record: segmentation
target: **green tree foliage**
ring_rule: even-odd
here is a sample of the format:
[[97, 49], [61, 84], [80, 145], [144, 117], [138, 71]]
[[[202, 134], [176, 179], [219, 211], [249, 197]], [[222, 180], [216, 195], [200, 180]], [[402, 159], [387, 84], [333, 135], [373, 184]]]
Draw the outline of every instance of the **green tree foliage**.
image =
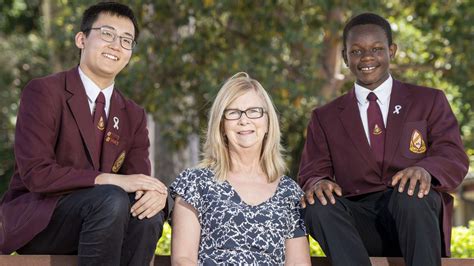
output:
[[[392, 67], [394, 76], [399, 79], [442, 89], [446, 92], [460, 123], [467, 151], [474, 157], [472, 128], [474, 124], [472, 107], [474, 103], [473, 50], [473, 0], [429, 2], [419, 0], [359, 1], [286, 0], [276, 1], [180, 0], [176, 1], [128, 1], [137, 14], [142, 32], [130, 64], [117, 80], [117, 86], [148, 110], [154, 117], [171, 147], [184, 147], [190, 133], [202, 133], [207, 121], [207, 112], [216, 93], [225, 80], [237, 71], [245, 71], [260, 81], [270, 93], [280, 113], [280, 118], [291, 176], [296, 177], [299, 159], [305, 137], [306, 126], [312, 109], [323, 104], [346, 91], [352, 86], [353, 79], [340, 58], [341, 36], [344, 22], [353, 15], [365, 11], [376, 12], [387, 18], [393, 26], [395, 40], [399, 45], [398, 55]], [[13, 130], [20, 92], [28, 80], [77, 65], [79, 52], [74, 45], [74, 35], [78, 30], [81, 15], [85, 7], [96, 1], [43, 0], [39, 1], [2, 0], [1, 5], [0, 30], [0, 87], [0, 171], [1, 181], [8, 180], [13, 168]]]

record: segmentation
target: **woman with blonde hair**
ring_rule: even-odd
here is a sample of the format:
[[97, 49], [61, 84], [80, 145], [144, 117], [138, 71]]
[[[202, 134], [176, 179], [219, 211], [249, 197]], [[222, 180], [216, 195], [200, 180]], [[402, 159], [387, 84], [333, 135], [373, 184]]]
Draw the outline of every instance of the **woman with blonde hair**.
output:
[[173, 265], [257, 264], [262, 265], [310, 265], [309, 249], [303, 220], [301, 214], [300, 199], [303, 193], [296, 183], [290, 178], [284, 175], [286, 168], [281, 154], [280, 131], [277, 114], [268, 94], [257, 80], [250, 78], [248, 74], [241, 72], [228, 79], [218, 93], [210, 111], [206, 140], [204, 147], [203, 159], [198, 168], [187, 169], [180, 174], [170, 188], [171, 194], [175, 200], [173, 213], [172, 258]]

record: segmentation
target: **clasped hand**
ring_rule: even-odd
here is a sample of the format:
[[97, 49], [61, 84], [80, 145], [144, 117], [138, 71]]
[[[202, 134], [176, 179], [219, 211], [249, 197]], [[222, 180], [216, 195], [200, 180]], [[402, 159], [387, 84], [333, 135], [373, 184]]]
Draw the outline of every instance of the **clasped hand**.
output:
[[160, 181], [156, 178], [141, 174], [123, 175], [104, 173], [96, 177], [95, 184], [110, 184], [118, 186], [125, 190], [126, 192], [131, 193], [135, 192], [135, 199], [136, 201], [131, 208], [131, 213], [134, 217], [138, 217], [138, 219], [151, 218], [164, 208], [168, 194], [167, 187]]
[[152, 190], [146, 191], [137, 191], [135, 197], [136, 201], [137, 200], [131, 208], [131, 213], [134, 217], [138, 217], [138, 219], [151, 218], [162, 210], [165, 206], [167, 197], [167, 193], [163, 194], [163, 193]]

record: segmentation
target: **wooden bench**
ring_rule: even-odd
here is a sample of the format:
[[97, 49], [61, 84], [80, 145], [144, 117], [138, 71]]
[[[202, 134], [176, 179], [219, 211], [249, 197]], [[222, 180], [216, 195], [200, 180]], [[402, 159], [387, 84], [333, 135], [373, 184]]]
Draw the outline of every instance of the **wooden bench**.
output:
[[[65, 266], [63, 265], [72, 266], [77, 265], [77, 256], [51, 255], [16, 255], [12, 256], [6, 255], [0, 255], [0, 266]], [[371, 262], [373, 266], [403, 266], [405, 265], [402, 258], [371, 257]], [[442, 266], [474, 266], [474, 258], [469, 259], [449, 258], [442, 258]], [[158, 266], [166, 266], [171, 265], [169, 256], [156, 256], [151, 265]], [[323, 266], [329, 266], [331, 265], [327, 258], [323, 257], [312, 257], [312, 265]]]

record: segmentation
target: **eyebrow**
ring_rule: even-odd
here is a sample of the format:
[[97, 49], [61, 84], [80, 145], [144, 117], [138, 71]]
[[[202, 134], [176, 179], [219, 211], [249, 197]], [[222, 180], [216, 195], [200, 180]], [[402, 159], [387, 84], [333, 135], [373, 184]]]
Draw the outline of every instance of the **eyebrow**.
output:
[[[379, 41], [372, 43], [370, 44], [372, 45], [384, 45], [384, 43]], [[365, 46], [359, 43], [353, 43], [350, 47], [356, 46], [360, 47], [361, 46]]]
[[260, 108], [265, 109], [262, 105], [261, 107], [259, 106], [252, 106], [254, 107], [249, 107], [243, 110], [238, 108], [227, 108], [224, 110], [235, 110], [244, 111], [255, 108]]
[[[115, 28], [109, 25], [103, 25], [99, 27], [105, 27], [112, 30], [117, 31]], [[127, 35], [131, 37], [131, 38], [135, 38], [134, 37], [131, 33], [125, 32], [124, 35]]]

